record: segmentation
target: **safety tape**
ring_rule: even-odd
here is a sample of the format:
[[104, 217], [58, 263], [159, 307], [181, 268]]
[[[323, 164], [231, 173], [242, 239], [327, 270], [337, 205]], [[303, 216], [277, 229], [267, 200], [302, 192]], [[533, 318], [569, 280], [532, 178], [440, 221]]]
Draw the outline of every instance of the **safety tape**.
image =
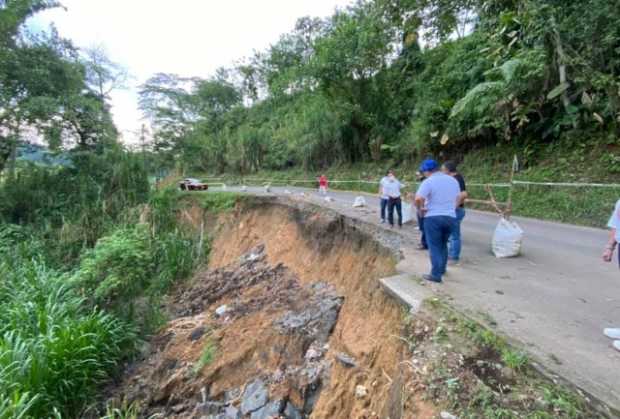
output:
[[565, 183], [543, 182], [521, 181], [513, 181], [513, 183], [517, 185], [522, 185], [545, 186], [570, 187], [584, 187], [607, 188], [620, 188], [620, 184], [614, 184], [592, 183]]
[[[583, 187], [606, 188], [620, 188], [620, 184], [590, 183], [546, 182], [523, 181], [513, 180], [513, 185], [550, 186], [548, 187]], [[303, 183], [316, 184], [318, 180], [296, 179], [281, 179], [283, 180], [269, 179], [242, 178], [243, 181], [252, 182], [262, 182], [272, 184], [280, 184]], [[510, 183], [483, 183], [467, 182], [467, 186], [476, 187], [508, 188], [512, 185]], [[358, 184], [362, 183], [367, 184], [378, 185], [380, 181], [356, 180], [330, 180], [329, 184]], [[202, 178], [206, 180], [224, 180], [225, 178]], [[413, 181], [408, 183], [415, 186], [421, 182]]]

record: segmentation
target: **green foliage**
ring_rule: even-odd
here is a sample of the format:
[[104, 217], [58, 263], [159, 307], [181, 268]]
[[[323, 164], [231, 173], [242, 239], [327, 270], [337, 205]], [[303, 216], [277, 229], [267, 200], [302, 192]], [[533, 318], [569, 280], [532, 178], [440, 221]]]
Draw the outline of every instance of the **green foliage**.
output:
[[232, 210], [240, 199], [243, 197], [240, 194], [232, 192], [216, 192], [204, 195], [201, 200], [201, 203], [204, 209], [213, 212], [223, 212]]
[[502, 360], [506, 366], [516, 371], [520, 371], [524, 369], [528, 364], [529, 360], [526, 354], [521, 352], [515, 351], [509, 348], [506, 348], [502, 351], [501, 356]]
[[75, 274], [72, 283], [83, 291], [85, 296], [91, 296], [96, 303], [106, 305], [119, 300], [124, 304], [127, 300], [137, 295], [145, 286], [153, 270], [153, 261], [150, 252], [150, 239], [148, 230], [143, 225], [136, 228], [119, 229], [109, 236], [101, 238], [92, 250], [86, 252], [81, 259], [79, 270]]
[[51, 255], [48, 261], [59, 264], [75, 260], [83, 249], [91, 246], [113, 225], [131, 216], [127, 210], [147, 200], [149, 189], [146, 172], [140, 161], [135, 157], [119, 150], [112, 150], [100, 155], [85, 153], [73, 154], [73, 166], [65, 168], [52, 168], [25, 166], [12, 181], [0, 185], [0, 220], [10, 223], [35, 226], [46, 243], [47, 253]]
[[[595, 0], [567, 5], [559, 1], [417, 0], [413, 1], [361, 0], [325, 19], [303, 18], [266, 51], [255, 54], [235, 68], [222, 70], [207, 80], [185, 79], [172, 75], [157, 75], [143, 88], [143, 108], [156, 126], [155, 138], [176, 144], [173, 153], [182, 168], [207, 172], [253, 172], [301, 167], [308, 170], [361, 162], [412, 163], [429, 154], [449, 155], [455, 160], [470, 150], [503, 142], [520, 149], [530, 143], [553, 143], [568, 133], [588, 132], [597, 137], [620, 134], [619, 53], [620, 21], [612, 2]], [[419, 33], [426, 37], [424, 50], [419, 44]], [[210, 110], [217, 103], [216, 119]]]
[[138, 419], [140, 414], [139, 404], [135, 403], [128, 404], [127, 402], [123, 402], [120, 406], [116, 407], [117, 406], [108, 405], [106, 408], [106, 414], [99, 419]]
[[96, 385], [106, 378], [115, 367], [125, 352], [130, 351], [136, 336], [132, 327], [100, 311], [85, 308], [84, 302], [65, 282], [63, 276], [34, 261], [22, 258], [18, 252], [6, 252], [0, 258], [0, 303], [3, 307], [0, 318], [0, 417], [45, 417], [55, 410], [62, 412], [73, 412], [92, 397]]
[[202, 352], [197, 364], [195, 365], [194, 370], [195, 373], [199, 373], [202, 369], [212, 363], [215, 359], [217, 351], [217, 345], [209, 338], [204, 345]]

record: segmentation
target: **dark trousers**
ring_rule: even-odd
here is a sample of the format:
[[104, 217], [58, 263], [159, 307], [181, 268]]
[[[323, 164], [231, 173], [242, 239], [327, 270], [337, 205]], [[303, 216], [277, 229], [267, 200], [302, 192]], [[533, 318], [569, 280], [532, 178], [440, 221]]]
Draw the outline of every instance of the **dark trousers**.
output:
[[402, 227], [402, 202], [400, 197], [398, 198], [390, 198], [388, 204], [388, 221], [390, 225], [394, 225], [393, 213], [395, 208], [398, 216], [398, 225]]
[[381, 216], [381, 220], [385, 221], [386, 219], [386, 212], [389, 200], [386, 198], [381, 198], [380, 205]]
[[448, 258], [448, 241], [455, 228], [456, 220], [454, 217], [444, 216], [432, 216], [424, 218], [424, 226], [426, 238], [428, 245], [432, 268], [431, 275], [435, 280], [440, 281], [446, 270]]
[[419, 212], [417, 214], [418, 229], [420, 230], [421, 234], [421, 239], [420, 243], [422, 247], [426, 248], [427, 250], [428, 246], [424, 229], [424, 217], [421, 216]]

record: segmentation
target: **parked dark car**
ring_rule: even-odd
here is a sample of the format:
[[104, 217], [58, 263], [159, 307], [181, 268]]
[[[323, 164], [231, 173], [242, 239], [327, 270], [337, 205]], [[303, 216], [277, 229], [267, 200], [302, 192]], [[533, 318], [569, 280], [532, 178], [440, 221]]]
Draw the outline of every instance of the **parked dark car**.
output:
[[184, 191], [207, 190], [208, 190], [208, 185], [205, 183], [200, 182], [198, 179], [191, 178], [187, 178], [179, 182], [179, 188]]

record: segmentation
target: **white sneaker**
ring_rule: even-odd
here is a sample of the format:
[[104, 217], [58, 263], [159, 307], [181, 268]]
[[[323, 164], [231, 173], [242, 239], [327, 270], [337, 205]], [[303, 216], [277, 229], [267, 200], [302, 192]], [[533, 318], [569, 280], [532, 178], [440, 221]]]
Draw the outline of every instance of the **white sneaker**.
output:
[[613, 345], [616, 350], [620, 351], [620, 340], [617, 340], [613, 342]]
[[620, 328], [605, 328], [603, 332], [605, 336], [615, 340], [620, 340]]

